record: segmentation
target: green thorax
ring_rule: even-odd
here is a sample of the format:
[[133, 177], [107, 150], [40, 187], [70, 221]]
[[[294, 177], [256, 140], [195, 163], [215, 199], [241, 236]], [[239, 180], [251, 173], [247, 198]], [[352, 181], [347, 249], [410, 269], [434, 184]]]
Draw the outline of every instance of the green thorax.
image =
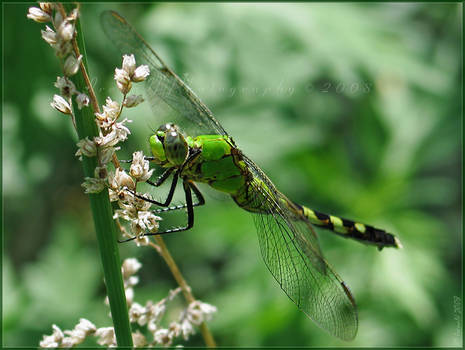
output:
[[194, 138], [186, 137], [186, 140], [195, 155], [189, 159], [183, 168], [181, 175], [193, 181], [206, 183], [217, 190], [233, 195], [237, 194], [246, 184], [247, 180], [250, 176], [241, 154], [232, 141], [228, 136], [218, 135], [201, 135]]

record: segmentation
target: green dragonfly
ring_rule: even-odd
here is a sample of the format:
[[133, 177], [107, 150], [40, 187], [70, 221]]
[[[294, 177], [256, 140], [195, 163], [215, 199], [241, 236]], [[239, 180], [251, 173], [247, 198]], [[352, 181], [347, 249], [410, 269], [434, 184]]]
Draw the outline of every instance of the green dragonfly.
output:
[[[319, 212], [293, 202], [278, 190], [260, 168], [242, 152], [205, 105], [183, 81], [172, 71], [125, 19], [114, 11], [103, 12], [101, 18], [103, 28], [107, 36], [123, 54], [134, 54], [139, 64], [147, 64], [152, 72], [146, 82], [147, 99], [158, 118], [162, 115], [169, 123], [163, 125], [149, 138], [153, 157], [147, 158], [166, 169], [155, 182], [148, 181], [151, 185], [160, 186], [172, 175], [170, 190], [164, 202], [155, 201], [138, 194], [137, 196], [164, 208], [156, 211], [187, 209], [187, 225], [155, 233], [160, 234], [188, 230], [194, 225], [194, 207], [206, 203], [195, 183], [206, 183], [216, 190], [229, 194], [240, 208], [252, 213], [255, 221], [261, 253], [267, 267], [282, 289], [297, 307], [321, 327], [333, 335], [346, 341], [354, 339], [358, 328], [358, 318], [355, 300], [348, 287], [323, 257], [313, 225], [330, 230], [341, 236], [379, 247], [400, 247], [400, 242], [394, 235], [371, 226]], [[184, 205], [169, 207], [179, 178], [182, 182], [186, 201]], [[198, 201], [193, 201], [192, 191]], [[182, 131], [178, 125], [183, 125]]]

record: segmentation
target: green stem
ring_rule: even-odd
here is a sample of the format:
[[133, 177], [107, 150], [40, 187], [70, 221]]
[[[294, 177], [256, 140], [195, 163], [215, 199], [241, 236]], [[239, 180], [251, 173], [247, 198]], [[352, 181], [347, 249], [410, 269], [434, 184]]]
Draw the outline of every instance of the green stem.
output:
[[[117, 233], [115, 223], [113, 219], [113, 213], [107, 189], [97, 194], [90, 194], [89, 196], [102, 263], [105, 282], [118, 346], [122, 346], [133, 347], [132, 338], [125, 293], [121, 271], [121, 264], [117, 242]], [[83, 139], [88, 136], [91, 139], [98, 135], [98, 130], [95, 122], [94, 113], [98, 111], [98, 103], [93, 92], [87, 76], [87, 61], [85, 50], [83, 34], [79, 19], [76, 21], [77, 41], [74, 46], [75, 50], [83, 55], [82, 63], [80, 72], [73, 77], [73, 81], [79, 91], [87, 93], [90, 97], [92, 106], [94, 111], [90, 108], [84, 108], [81, 110], [74, 108], [77, 131], [79, 139]], [[83, 156], [83, 168], [85, 177], [95, 177], [94, 170], [98, 165], [98, 161], [97, 157], [90, 158]]]

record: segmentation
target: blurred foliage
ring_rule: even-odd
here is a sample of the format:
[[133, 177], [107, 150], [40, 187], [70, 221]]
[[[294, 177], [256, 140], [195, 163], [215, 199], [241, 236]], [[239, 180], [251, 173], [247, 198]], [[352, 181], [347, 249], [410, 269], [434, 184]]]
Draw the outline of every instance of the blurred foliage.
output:
[[[319, 210], [374, 224], [400, 236], [404, 250], [378, 250], [319, 231], [323, 253], [351, 288], [359, 306], [359, 332], [352, 346], [462, 346], [461, 325], [454, 307], [461, 306], [462, 286], [461, 88], [462, 84], [461, 51], [461, 4], [340, 4], [175, 4], [115, 5], [111, 7], [124, 15], [179, 75], [186, 79], [244, 151], [261, 166], [280, 189], [292, 199]], [[83, 316], [100, 327], [110, 325], [104, 295], [101, 269], [87, 199], [83, 192], [81, 166], [74, 156], [77, 140], [70, 121], [48, 106], [55, 91], [52, 83], [61, 71], [52, 51], [40, 38], [40, 25], [26, 19], [27, 4], [4, 4], [3, 196], [4, 200], [3, 313], [4, 346], [36, 346], [43, 334], [50, 334], [52, 322], [68, 330]], [[261, 260], [252, 219], [229, 199], [205, 188], [207, 205], [197, 209], [194, 230], [165, 237], [167, 243], [197, 297], [219, 308], [211, 327], [219, 345], [333, 346], [346, 344], [329, 336], [298, 311], [276, 284]], [[102, 103], [107, 95], [118, 98], [112, 79], [114, 67], [121, 61], [99, 27], [98, 14], [110, 5], [85, 4], [82, 8], [82, 20], [93, 82]], [[138, 257], [143, 263], [135, 299], [141, 303], [162, 298], [176, 285], [163, 261], [150, 249], [137, 249], [131, 244], [121, 245], [122, 257]], [[133, 133], [121, 155], [124, 160], [136, 149], [148, 150], [146, 143], [150, 130], [163, 122], [144, 107], [127, 114], [133, 121]], [[169, 226], [184, 222], [184, 215], [165, 216], [163, 224]], [[203, 345], [198, 335], [188, 344]]]

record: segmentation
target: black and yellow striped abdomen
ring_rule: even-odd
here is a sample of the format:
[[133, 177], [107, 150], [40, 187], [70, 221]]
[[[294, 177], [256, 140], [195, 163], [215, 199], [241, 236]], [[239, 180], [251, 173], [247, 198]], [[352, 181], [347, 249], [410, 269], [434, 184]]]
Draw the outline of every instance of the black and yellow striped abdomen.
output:
[[380, 250], [384, 247], [391, 247], [400, 248], [402, 247], [399, 240], [393, 235], [383, 230], [367, 225], [350, 220], [322, 213], [297, 204], [294, 204], [301, 209], [301, 214], [305, 216], [313, 225], [327, 229], [328, 229], [342, 236], [360, 241], [367, 244], [376, 245]]
[[[398, 238], [384, 230], [350, 220], [322, 213], [300, 205], [290, 200], [279, 192], [279, 196], [272, 196], [281, 200], [281, 204], [289, 209], [289, 213], [293, 213], [294, 220], [308, 221], [315, 226], [330, 230], [339, 235], [348, 238], [354, 239], [362, 243], [377, 246], [380, 251], [383, 247], [389, 247], [402, 248], [401, 244]], [[266, 184], [257, 178], [253, 176], [236, 194], [232, 195], [235, 202], [242, 208], [252, 213], [270, 214], [270, 202], [265, 200], [266, 193], [270, 191]], [[262, 193], [258, 197], [257, 193]]]
[[249, 171], [244, 162], [241, 152], [231, 145], [226, 136], [216, 135], [202, 135], [187, 141], [200, 151], [188, 161], [188, 166], [184, 167], [181, 176], [197, 182], [204, 182], [216, 189], [230, 194], [236, 203], [242, 208], [250, 212], [272, 215], [277, 206], [288, 207], [286, 213], [292, 215], [294, 221], [308, 221], [315, 226], [330, 230], [344, 237], [354, 239], [367, 244], [374, 245], [381, 249], [385, 247], [401, 247], [399, 240], [393, 235], [383, 230], [353, 221], [322, 213], [297, 204], [291, 201], [285, 196], [274, 188], [272, 184], [267, 184]]

